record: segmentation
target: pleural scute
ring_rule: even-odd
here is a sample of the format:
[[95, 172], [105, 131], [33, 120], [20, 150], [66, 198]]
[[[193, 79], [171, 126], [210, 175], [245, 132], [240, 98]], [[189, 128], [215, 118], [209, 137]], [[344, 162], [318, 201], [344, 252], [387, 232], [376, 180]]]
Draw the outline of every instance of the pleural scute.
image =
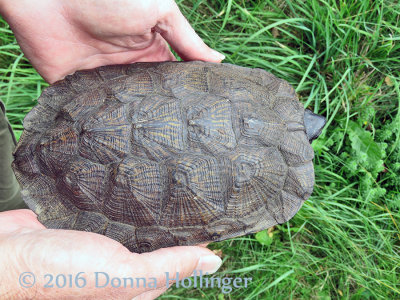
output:
[[218, 162], [214, 157], [203, 155], [184, 155], [184, 156], [168, 161], [169, 177], [169, 196], [165, 204], [163, 211], [164, 215], [161, 222], [164, 226], [171, 227], [182, 227], [194, 225], [204, 225], [210, 222], [210, 220], [214, 219], [224, 212], [223, 188]]

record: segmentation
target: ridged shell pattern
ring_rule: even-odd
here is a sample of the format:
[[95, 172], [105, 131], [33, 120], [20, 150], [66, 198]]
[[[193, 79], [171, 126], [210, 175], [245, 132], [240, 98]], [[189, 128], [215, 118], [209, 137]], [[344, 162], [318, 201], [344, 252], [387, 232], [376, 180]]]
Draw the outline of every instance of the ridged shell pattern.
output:
[[105, 235], [118, 241], [134, 252], [144, 252], [175, 245], [191, 245], [209, 241], [217, 241], [258, 231], [289, 220], [311, 194], [314, 182], [313, 151], [305, 134], [303, 121], [304, 109], [297, 99], [294, 90], [287, 83], [260, 69], [250, 69], [231, 65], [199, 62], [164, 62], [100, 67], [94, 70], [80, 71], [47, 88], [24, 121], [25, 129], [15, 153], [14, 169], [22, 187], [24, 199], [46, 227], [90, 231]]

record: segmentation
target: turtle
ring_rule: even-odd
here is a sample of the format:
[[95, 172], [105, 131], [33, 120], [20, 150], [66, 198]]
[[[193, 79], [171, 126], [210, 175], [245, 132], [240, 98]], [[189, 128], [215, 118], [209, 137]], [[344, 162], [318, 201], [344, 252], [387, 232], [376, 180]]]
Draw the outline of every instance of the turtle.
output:
[[112, 65], [78, 71], [44, 89], [36, 105], [24, 119], [24, 131], [14, 152], [13, 169], [22, 188], [22, 196], [28, 207], [36, 213], [39, 221], [48, 228], [88, 231], [104, 235], [121, 243], [132, 252], [141, 253], [178, 245], [191, 245], [228, 239], [253, 233], [290, 220], [312, 193], [314, 184], [313, 149], [310, 144], [322, 131], [326, 119], [304, 108], [290, 84], [261, 69], [243, 67], [230, 64], [193, 61], [189, 62], [144, 62], [122, 65]]

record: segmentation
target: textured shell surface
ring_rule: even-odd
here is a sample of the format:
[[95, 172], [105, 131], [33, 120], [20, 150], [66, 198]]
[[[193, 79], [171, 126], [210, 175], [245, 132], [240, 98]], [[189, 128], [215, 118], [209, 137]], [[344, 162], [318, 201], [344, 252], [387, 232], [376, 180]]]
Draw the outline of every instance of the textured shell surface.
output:
[[23, 199], [46, 227], [89, 231], [105, 235], [120, 242], [133, 252], [145, 252], [176, 245], [192, 245], [210, 241], [218, 241], [259, 231], [287, 221], [294, 216], [312, 192], [314, 183], [313, 152], [304, 130], [304, 109], [291, 86], [286, 82], [261, 69], [251, 69], [232, 65], [201, 62], [164, 62], [108, 66], [77, 72], [45, 89], [36, 105], [24, 120], [24, 132], [14, 153], [14, 170], [22, 188]]

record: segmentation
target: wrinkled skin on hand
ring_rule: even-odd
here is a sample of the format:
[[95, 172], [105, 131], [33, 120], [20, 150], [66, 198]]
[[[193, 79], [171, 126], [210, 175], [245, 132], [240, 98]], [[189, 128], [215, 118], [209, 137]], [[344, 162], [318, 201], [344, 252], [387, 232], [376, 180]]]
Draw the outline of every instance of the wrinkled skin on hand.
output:
[[138, 61], [158, 61], [175, 60], [166, 42], [185, 60], [202, 60], [214, 62], [219, 62], [223, 59], [222, 55], [209, 48], [198, 36], [181, 13], [174, 0], [40, 0], [36, 1], [28, 0], [0, 0], [0, 10], [12, 29], [22, 50], [35, 68], [43, 77], [47, 81], [52, 83], [79, 69], [88, 69], [103, 65], [132, 63]]
[[[164, 248], [153, 252], [140, 254], [131, 253], [119, 243], [104, 236], [92, 233], [69, 230], [59, 230], [47, 229], [37, 221], [35, 214], [29, 210], [17, 210], [0, 213], [0, 262], [1, 270], [0, 299], [7, 299], [83, 299], [133, 299], [153, 299], [166, 290], [166, 277], [165, 272], [169, 272], [171, 279], [178, 271], [181, 279], [190, 276], [195, 269], [210, 273], [216, 270], [220, 263], [212, 251], [202, 247], [192, 246]], [[157, 278], [157, 289], [142, 286], [131, 288], [113, 288], [110, 284], [103, 288], [96, 287], [94, 272], [106, 272], [110, 278]], [[44, 274], [50, 274], [55, 277], [59, 274], [64, 274], [68, 278], [68, 274], [72, 274], [73, 280], [80, 271], [85, 273], [81, 276], [87, 280], [84, 288], [76, 287], [74, 280], [70, 289], [67, 284], [65, 288], [43, 288], [49, 280]], [[22, 288], [19, 283], [19, 275], [24, 272], [32, 272], [36, 278], [36, 284], [30, 288]], [[106, 284], [100, 276], [99, 285]], [[200, 261], [200, 257], [208, 257], [208, 259]], [[55, 278], [52, 283], [55, 287]]]
[[[31, 210], [16, 210], [0, 213], [0, 299], [83, 299], [133, 299], [153, 299], [165, 291], [165, 272], [172, 274], [179, 272], [182, 278], [189, 276], [195, 270], [211, 273], [216, 271], [222, 262], [208, 249], [201, 247], [173, 247], [142, 254], [131, 253], [119, 243], [104, 236], [87, 232], [45, 229]], [[173, 0], [0, 0], [0, 13], [10, 25], [23, 52], [43, 78], [50, 84], [78, 70], [97, 67], [102, 65], [131, 63], [138, 61], [162, 61], [175, 59], [166, 42], [185, 60], [201, 60], [219, 63], [224, 57], [210, 48], [200, 39], [183, 16]], [[141, 288], [94, 288], [94, 272], [106, 272], [110, 277], [157, 278], [157, 289]], [[86, 288], [43, 289], [45, 282], [44, 274], [56, 275], [61, 274], [74, 276], [80, 272], [84, 272], [87, 283]], [[22, 272], [32, 272], [36, 277], [36, 284], [31, 288], [22, 288], [17, 280]]]

